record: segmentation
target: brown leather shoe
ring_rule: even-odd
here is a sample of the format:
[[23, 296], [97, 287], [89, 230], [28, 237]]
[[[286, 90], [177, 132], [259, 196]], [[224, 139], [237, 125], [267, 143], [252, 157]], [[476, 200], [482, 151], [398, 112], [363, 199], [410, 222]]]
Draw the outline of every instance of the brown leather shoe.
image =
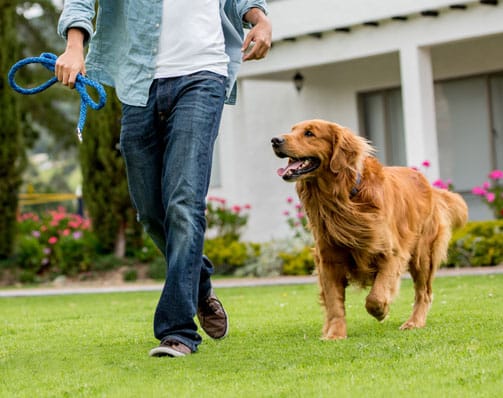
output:
[[197, 316], [201, 326], [208, 336], [214, 339], [222, 339], [228, 334], [228, 318], [222, 304], [212, 291], [206, 300], [199, 304], [197, 312]]
[[160, 357], [165, 356], [176, 357], [180, 357], [188, 355], [192, 353], [190, 348], [184, 344], [173, 339], [168, 338], [162, 341], [159, 346], [153, 349], [148, 354], [153, 357]]

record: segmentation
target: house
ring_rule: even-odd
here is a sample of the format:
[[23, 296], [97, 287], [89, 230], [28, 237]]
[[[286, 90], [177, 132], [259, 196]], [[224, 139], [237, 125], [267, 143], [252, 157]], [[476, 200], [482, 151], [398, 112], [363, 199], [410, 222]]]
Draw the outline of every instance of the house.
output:
[[246, 62], [239, 73], [238, 105], [225, 108], [215, 155], [213, 179], [210, 194], [225, 198], [231, 203], [252, 205], [245, 239], [261, 241], [288, 236], [289, 228], [283, 213], [287, 208], [286, 197], [296, 197], [293, 184], [286, 183], [277, 176], [276, 169], [284, 165], [284, 160], [276, 158], [271, 150], [270, 139], [280, 133], [288, 132], [293, 124], [304, 119], [319, 118], [335, 121], [370, 139], [378, 150], [377, 155], [384, 164], [421, 167], [426, 160], [430, 165], [424, 172], [432, 182], [437, 179], [452, 180], [454, 190], [462, 194], [469, 205], [471, 220], [491, 218], [490, 210], [470, 191], [474, 186], [482, 184], [490, 171], [503, 166], [503, 3], [498, 1], [396, 0], [377, 1], [367, 0], [340, 1], [336, 0], [269, 0], [270, 16], [273, 23], [273, 47], [266, 60]]

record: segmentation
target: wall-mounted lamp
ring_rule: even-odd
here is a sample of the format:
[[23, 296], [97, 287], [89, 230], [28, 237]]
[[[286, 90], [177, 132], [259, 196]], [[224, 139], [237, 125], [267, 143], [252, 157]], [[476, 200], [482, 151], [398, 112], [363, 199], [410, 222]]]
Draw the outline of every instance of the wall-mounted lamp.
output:
[[293, 77], [293, 82], [295, 87], [298, 92], [300, 92], [303, 87], [304, 83], [304, 77], [300, 72], [296, 72], [296, 73]]

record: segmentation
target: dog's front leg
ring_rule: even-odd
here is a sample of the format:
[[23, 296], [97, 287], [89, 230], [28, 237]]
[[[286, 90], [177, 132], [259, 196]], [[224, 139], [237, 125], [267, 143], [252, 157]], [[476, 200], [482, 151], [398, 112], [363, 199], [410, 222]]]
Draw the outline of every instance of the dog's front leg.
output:
[[325, 256], [321, 253], [317, 260], [317, 264], [320, 289], [320, 296], [325, 309], [325, 321], [322, 333], [322, 338], [327, 340], [342, 339], [347, 337], [345, 313], [345, 290], [348, 283], [346, 278], [345, 265], [342, 261]]

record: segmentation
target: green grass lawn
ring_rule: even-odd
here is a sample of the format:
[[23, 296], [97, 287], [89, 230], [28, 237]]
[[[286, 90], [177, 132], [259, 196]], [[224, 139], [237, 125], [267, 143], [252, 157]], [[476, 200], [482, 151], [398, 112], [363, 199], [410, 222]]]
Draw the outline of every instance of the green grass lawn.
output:
[[409, 316], [413, 299], [412, 282], [405, 280], [387, 322], [380, 324], [368, 315], [364, 308], [365, 291], [349, 288], [347, 297], [348, 339], [341, 341], [319, 340], [323, 313], [318, 303], [317, 285], [307, 285], [218, 289], [218, 294], [225, 305], [231, 321], [230, 335], [222, 341], [212, 341], [206, 337], [197, 354], [183, 358], [149, 358], [148, 351], [158, 343], [152, 336], [152, 315], [159, 293], [125, 293], [0, 299], [0, 397], [327, 397], [501, 397], [503, 393], [503, 275], [437, 278], [434, 284], [435, 298], [426, 329], [411, 331], [398, 331], [399, 326]]

